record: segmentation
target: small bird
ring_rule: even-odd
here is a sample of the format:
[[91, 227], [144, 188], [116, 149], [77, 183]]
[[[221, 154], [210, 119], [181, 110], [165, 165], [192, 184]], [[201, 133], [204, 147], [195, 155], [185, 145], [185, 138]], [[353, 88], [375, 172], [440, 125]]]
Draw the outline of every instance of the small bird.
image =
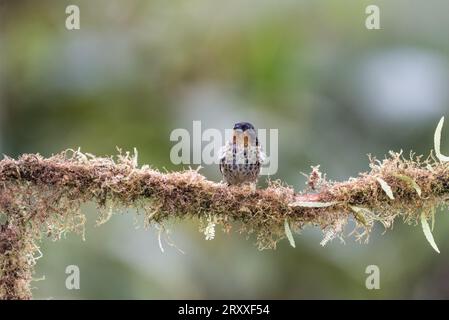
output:
[[222, 172], [224, 182], [229, 185], [249, 185], [253, 188], [255, 188], [262, 164], [264, 162], [265, 156], [260, 147], [256, 131], [253, 125], [247, 122], [239, 122], [234, 125], [231, 142], [230, 140], [220, 149], [219, 156], [219, 167], [221, 174]]

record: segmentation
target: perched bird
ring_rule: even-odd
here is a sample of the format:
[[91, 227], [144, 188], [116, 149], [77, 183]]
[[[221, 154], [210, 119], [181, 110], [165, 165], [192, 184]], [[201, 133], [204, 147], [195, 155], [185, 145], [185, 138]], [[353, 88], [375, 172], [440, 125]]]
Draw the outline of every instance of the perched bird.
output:
[[255, 188], [262, 164], [265, 158], [265, 156], [260, 147], [256, 131], [253, 125], [247, 122], [239, 122], [234, 125], [231, 141], [227, 142], [221, 149], [219, 153], [219, 169], [223, 176], [223, 180], [229, 185], [240, 185], [247, 184], [254, 188]]

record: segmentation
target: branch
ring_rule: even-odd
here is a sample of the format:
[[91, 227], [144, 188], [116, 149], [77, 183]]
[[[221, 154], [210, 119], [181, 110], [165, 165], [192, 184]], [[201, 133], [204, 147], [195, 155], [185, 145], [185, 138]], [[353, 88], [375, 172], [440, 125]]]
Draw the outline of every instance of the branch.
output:
[[[106, 222], [115, 210], [124, 207], [133, 207], [144, 216], [145, 226], [163, 226], [168, 219], [181, 219], [200, 218], [201, 230], [209, 240], [215, 236], [215, 225], [222, 225], [224, 232], [236, 227], [240, 233], [255, 234], [259, 249], [275, 248], [277, 242], [286, 237], [294, 245], [291, 229], [297, 232], [307, 225], [319, 226], [324, 232], [323, 245], [336, 237], [342, 237], [345, 225], [354, 217], [354, 234], [358, 240], [367, 239], [375, 221], [379, 221], [386, 228], [391, 227], [395, 218], [401, 216], [406, 223], [416, 223], [420, 220], [427, 224], [427, 218], [433, 218], [435, 207], [446, 203], [449, 196], [449, 167], [447, 162], [441, 161], [438, 140], [437, 157], [429, 156], [426, 160], [412, 155], [406, 160], [401, 153], [390, 152], [390, 156], [382, 161], [370, 159], [370, 171], [344, 182], [326, 181], [317, 167], [313, 168], [308, 180], [309, 188], [303, 192], [296, 193], [292, 188], [277, 181], [269, 183], [267, 188], [254, 190], [244, 187], [231, 187], [208, 180], [196, 170], [162, 173], [147, 166], [139, 167], [137, 163], [137, 153], [120, 154], [115, 158], [101, 158], [71, 150], [46, 158], [36, 154], [24, 154], [16, 160], [6, 157], [0, 161], [0, 298], [17, 299], [31, 298], [29, 286], [33, 267], [39, 255], [37, 243], [44, 235], [58, 240], [64, 233], [73, 231], [83, 234], [85, 217], [79, 208], [84, 202], [96, 202], [100, 211], [98, 224]], [[424, 228], [430, 243], [434, 241], [429, 230]]]

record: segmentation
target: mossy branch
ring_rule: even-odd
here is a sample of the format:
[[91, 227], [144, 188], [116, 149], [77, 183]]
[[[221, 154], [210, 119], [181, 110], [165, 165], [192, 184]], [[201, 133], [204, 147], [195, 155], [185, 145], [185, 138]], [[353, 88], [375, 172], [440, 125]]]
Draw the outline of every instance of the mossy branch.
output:
[[256, 235], [256, 241], [260, 249], [274, 248], [279, 240], [287, 237], [294, 247], [294, 240], [290, 230], [297, 232], [307, 225], [319, 226], [324, 232], [323, 245], [334, 238], [343, 236], [344, 227], [352, 217], [355, 222], [353, 232], [358, 240], [367, 238], [376, 220], [389, 229], [396, 217], [402, 217], [405, 222], [413, 223], [433, 217], [435, 207], [446, 204], [449, 194], [449, 162], [441, 161], [438, 141], [437, 158], [431, 155], [426, 160], [412, 155], [406, 160], [401, 153], [392, 153], [382, 161], [370, 158], [370, 171], [344, 182], [326, 181], [316, 166], [308, 176], [308, 189], [299, 193], [278, 181], [270, 182], [267, 188], [254, 190], [244, 187], [231, 187], [208, 180], [196, 170], [162, 173], [147, 166], [139, 167], [137, 163], [137, 152], [120, 154], [115, 158], [102, 158], [72, 150], [47, 158], [34, 154], [24, 154], [16, 160], [6, 157], [0, 163], [0, 297], [4, 299], [31, 299], [30, 286], [33, 266], [40, 254], [37, 243], [44, 235], [58, 240], [66, 232], [75, 231], [83, 234], [85, 218], [80, 208], [84, 202], [96, 202], [100, 211], [98, 222], [102, 223], [108, 220], [115, 208], [131, 207], [144, 216], [145, 226], [163, 226], [168, 219], [182, 219], [199, 218], [207, 239], [213, 238], [217, 223], [227, 232], [234, 227], [243, 233]]

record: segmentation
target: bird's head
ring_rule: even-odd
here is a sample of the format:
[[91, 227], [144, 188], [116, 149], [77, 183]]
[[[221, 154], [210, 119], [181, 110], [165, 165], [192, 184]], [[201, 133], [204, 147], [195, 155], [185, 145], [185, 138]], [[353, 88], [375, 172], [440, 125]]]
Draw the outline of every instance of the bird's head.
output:
[[239, 122], [234, 125], [233, 132], [233, 143], [238, 145], [247, 147], [250, 146], [258, 146], [258, 140], [255, 128], [254, 127], [251, 123], [247, 122]]

